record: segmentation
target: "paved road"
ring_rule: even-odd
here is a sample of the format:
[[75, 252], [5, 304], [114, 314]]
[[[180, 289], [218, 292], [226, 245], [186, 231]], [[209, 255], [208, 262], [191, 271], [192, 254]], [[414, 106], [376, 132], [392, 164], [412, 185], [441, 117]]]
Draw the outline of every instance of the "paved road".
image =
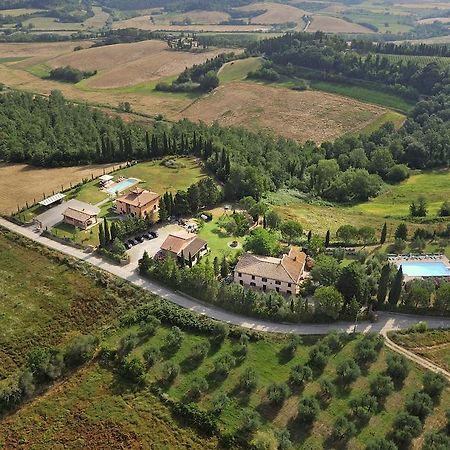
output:
[[[0, 225], [8, 229], [31, 239], [48, 247], [84, 261], [113, 274], [183, 307], [212, 318], [258, 331], [281, 333], [314, 334], [324, 334], [334, 330], [349, 332], [353, 330], [353, 323], [347, 322], [339, 322], [331, 324], [283, 324], [262, 320], [250, 318], [233, 313], [211, 305], [204, 304], [183, 294], [169, 289], [140, 276], [136, 270], [136, 264], [121, 266], [116, 265], [96, 256], [59, 243], [44, 237], [34, 232], [32, 228], [24, 228], [0, 218]], [[406, 328], [420, 321], [427, 322], [432, 329], [441, 327], [450, 328], [450, 318], [444, 318], [397, 314], [381, 312], [377, 323], [362, 322], [358, 324], [357, 330], [361, 332], [377, 332], [385, 335], [389, 331]]]

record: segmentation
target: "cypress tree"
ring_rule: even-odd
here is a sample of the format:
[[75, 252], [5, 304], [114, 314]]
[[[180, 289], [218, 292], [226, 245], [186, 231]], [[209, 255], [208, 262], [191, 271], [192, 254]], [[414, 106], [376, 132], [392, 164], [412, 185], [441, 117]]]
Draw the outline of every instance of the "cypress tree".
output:
[[192, 268], [193, 266], [192, 256], [190, 252], [189, 253], [189, 267]]
[[226, 278], [228, 276], [229, 272], [229, 265], [227, 260], [225, 256], [224, 255], [221, 264], [221, 270], [220, 268], [221, 276], [222, 278]]
[[377, 294], [377, 300], [379, 305], [383, 304], [385, 302], [387, 293], [388, 293], [389, 283], [390, 270], [391, 270], [389, 262], [382, 267], [382, 268]]
[[403, 276], [402, 267], [400, 266], [394, 280], [390, 291], [388, 300], [390, 304], [394, 306], [398, 304], [399, 301], [401, 296], [403, 280]]
[[312, 232], [310, 229], [307, 236], [307, 241], [310, 242], [312, 236]]
[[159, 205], [159, 220], [162, 221], [166, 221], [169, 216], [168, 209], [167, 211], [166, 195], [164, 195], [160, 198]]
[[385, 243], [387, 235], [387, 226], [386, 222], [385, 222], [382, 229], [381, 233], [380, 242], [381, 245]]
[[181, 262], [181, 267], [185, 267], [185, 259], [184, 252], [182, 249], [181, 255], [181, 259], [180, 264]]
[[118, 234], [117, 224], [113, 221], [111, 224], [110, 231], [110, 237], [112, 243], [116, 238], [117, 238]]
[[213, 261], [214, 273], [216, 277], [219, 276], [220, 272], [220, 267], [219, 258], [216, 256]]
[[111, 241], [111, 237], [109, 229], [109, 226], [106, 217], [104, 219], [104, 235], [105, 245], [108, 245]]
[[105, 247], [105, 239], [104, 228], [102, 224], [100, 224], [99, 227], [99, 237], [100, 247], [103, 248]]
[[330, 230], [327, 230], [325, 238], [325, 242], [324, 245], [326, 249], [329, 245], [330, 241]]

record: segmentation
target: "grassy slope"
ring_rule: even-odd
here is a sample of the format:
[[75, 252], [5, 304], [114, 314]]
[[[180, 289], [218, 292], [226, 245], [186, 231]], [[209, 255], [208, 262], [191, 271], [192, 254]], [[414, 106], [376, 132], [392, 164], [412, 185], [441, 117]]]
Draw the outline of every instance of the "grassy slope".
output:
[[219, 78], [221, 83], [225, 83], [235, 81], [240, 81], [246, 78], [249, 72], [257, 70], [261, 66], [262, 58], [256, 57], [252, 57], [245, 59], [239, 60], [228, 63], [222, 67], [222, 68], [219, 72]]
[[421, 196], [425, 197], [428, 203], [429, 215], [436, 215], [443, 202], [449, 198], [450, 194], [450, 171], [430, 171], [414, 175], [404, 182], [397, 185], [390, 186], [381, 195], [370, 201], [351, 208], [355, 211], [380, 217], [391, 217], [400, 218], [409, 214], [409, 208], [411, 201], [416, 200]]

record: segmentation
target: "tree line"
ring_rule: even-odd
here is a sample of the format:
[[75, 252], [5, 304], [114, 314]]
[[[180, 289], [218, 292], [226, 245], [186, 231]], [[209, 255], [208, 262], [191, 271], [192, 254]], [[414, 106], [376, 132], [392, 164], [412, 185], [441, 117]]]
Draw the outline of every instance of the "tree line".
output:
[[85, 79], [93, 76], [97, 74], [97, 70], [89, 71], [82, 71], [78, 69], [74, 68], [70, 66], [63, 67], [59, 67], [51, 70], [49, 76], [50, 79], [72, 83], [77, 83]]

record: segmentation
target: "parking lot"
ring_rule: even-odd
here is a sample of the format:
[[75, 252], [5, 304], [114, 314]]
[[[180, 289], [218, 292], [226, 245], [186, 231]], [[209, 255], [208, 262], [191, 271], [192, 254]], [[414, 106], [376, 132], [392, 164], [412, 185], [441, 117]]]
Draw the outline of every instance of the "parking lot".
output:
[[159, 251], [162, 244], [169, 234], [175, 232], [186, 231], [183, 227], [177, 224], [165, 224], [167, 225], [157, 226], [151, 229], [158, 233], [158, 237], [151, 240], [147, 240], [134, 246], [130, 249], [126, 251], [130, 257], [130, 264], [136, 264], [142, 257], [146, 250], [150, 257], [152, 257]]

